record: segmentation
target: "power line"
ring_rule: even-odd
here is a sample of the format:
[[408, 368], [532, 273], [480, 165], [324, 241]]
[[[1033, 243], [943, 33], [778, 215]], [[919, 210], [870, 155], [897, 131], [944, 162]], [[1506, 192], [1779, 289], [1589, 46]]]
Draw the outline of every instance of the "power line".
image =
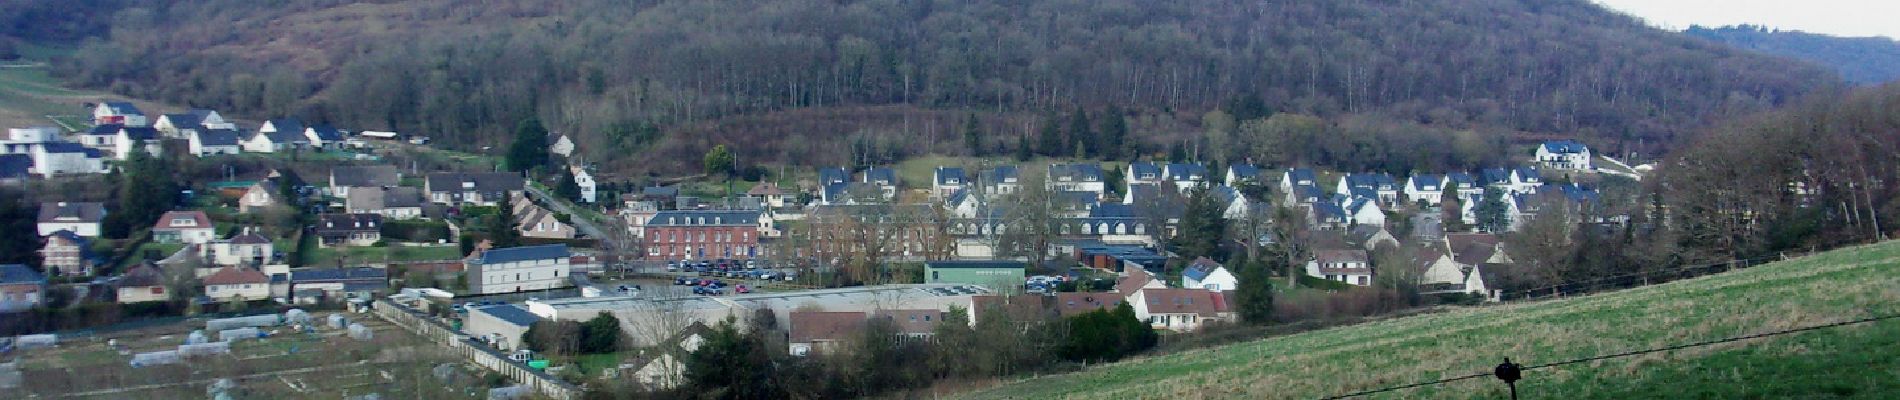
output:
[[[1693, 348], [1789, 334], [1799, 333], [1875, 322], [1892, 319], [1900, 318], [1900, 314], [1888, 314], [1864, 318], [1788, 329], [1764, 333], [1746, 335], [1664, 347], [1632, 351], [1532, 365], [1522, 366], [1520, 371], [1526, 371], [1557, 367], [1566, 365]], [[1423, 387], [1490, 376], [1494, 373], [1478, 373], [1448, 378], [1377, 389], [1354, 392], [1325, 398], [1329, 400], [1342, 399]]]

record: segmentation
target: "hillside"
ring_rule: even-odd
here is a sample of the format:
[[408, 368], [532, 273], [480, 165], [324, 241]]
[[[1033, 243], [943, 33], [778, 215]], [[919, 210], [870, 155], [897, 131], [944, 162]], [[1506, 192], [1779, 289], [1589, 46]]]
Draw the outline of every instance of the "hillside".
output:
[[[1246, 119], [1264, 112], [1289, 111], [1329, 118], [1354, 114], [1505, 135], [1512, 132], [1573, 135], [1630, 148], [1660, 149], [1687, 132], [1723, 116], [1760, 110], [1838, 81], [1824, 69], [1734, 49], [1651, 28], [1583, 0], [1485, 0], [1454, 2], [1329, 1], [1313, 2], [1077, 0], [997, 1], [876, 0], [844, 2], [808, 0], [694, 1], [485, 1], [478, 8], [455, 0], [259, 2], [244, 0], [173, 1], [94, 12], [110, 21], [110, 38], [87, 46], [60, 69], [75, 84], [257, 117], [292, 113], [349, 126], [423, 133], [471, 148], [499, 143], [517, 120], [536, 114], [558, 131], [577, 134], [593, 158], [631, 163], [628, 153], [667, 158], [695, 157], [717, 138], [743, 144], [762, 135], [736, 130], [697, 134], [727, 118], [844, 107], [881, 106], [885, 114], [855, 118], [792, 138], [835, 146], [859, 135], [886, 135], [902, 155], [927, 152], [915, 137], [954, 130], [957, 118], [912, 118], [915, 113], [978, 112], [985, 119], [986, 146], [1009, 147], [1035, 124], [1006, 122], [1076, 108], [1122, 107], [1130, 117], [1179, 120], [1179, 130], [1139, 130], [1135, 150], [1151, 155], [1199, 123], [1201, 113], [1221, 106]], [[740, 146], [741, 160], [818, 164], [846, 162], [843, 154]], [[650, 167], [688, 169], [691, 162]]]
[[1693, 26], [1683, 32], [1689, 35], [1704, 38], [1736, 47], [1775, 55], [1804, 60], [1835, 69], [1848, 81], [1860, 84], [1880, 84], [1900, 79], [1900, 42], [1885, 37], [1841, 37], [1795, 31], [1770, 30], [1761, 26], [1742, 25], [1712, 28]]
[[[1488, 371], [1505, 357], [1530, 365], [1746, 335], [1900, 312], [1900, 241], [1853, 248], [1702, 278], [1575, 299], [1466, 309], [1272, 338], [1254, 342], [1110, 364], [1075, 373], [1031, 379], [964, 396], [977, 399], [1212, 398], [1317, 398]], [[1530, 371], [1518, 385], [1523, 398], [1608, 399], [1645, 398], [1877, 398], [1900, 390], [1900, 348], [1891, 345], [1900, 335], [1900, 320], [1888, 321]], [[1371, 398], [1506, 398], [1504, 385], [1488, 377], [1378, 395]]]

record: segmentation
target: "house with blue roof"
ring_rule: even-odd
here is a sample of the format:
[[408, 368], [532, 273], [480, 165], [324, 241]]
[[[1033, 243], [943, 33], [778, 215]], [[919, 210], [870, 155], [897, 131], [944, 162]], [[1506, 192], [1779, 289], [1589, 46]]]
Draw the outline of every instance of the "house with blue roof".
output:
[[1440, 204], [1447, 180], [1444, 175], [1432, 174], [1415, 174], [1407, 179], [1404, 185], [1404, 193], [1407, 201], [1414, 203], [1423, 202], [1430, 205]]
[[1197, 289], [1203, 289], [1215, 292], [1238, 289], [1237, 277], [1218, 263], [1205, 257], [1199, 257], [1188, 265], [1182, 272], [1182, 288]]
[[1528, 166], [1523, 166], [1512, 169], [1510, 177], [1510, 190], [1514, 193], [1536, 193], [1538, 188], [1543, 185], [1541, 174], [1536, 168]]
[[1390, 174], [1382, 173], [1353, 173], [1346, 176], [1338, 183], [1335, 193], [1355, 197], [1364, 197], [1376, 200], [1382, 204], [1392, 204], [1398, 201], [1401, 193], [1401, 189], [1398, 183]]
[[149, 126], [149, 121], [145, 114], [131, 102], [117, 101], [106, 101], [96, 104], [93, 113], [93, 124], [122, 124], [128, 126]]
[[1021, 187], [1018, 167], [1012, 165], [996, 166], [985, 172], [980, 177], [985, 195], [1010, 195], [1016, 193]]
[[964, 169], [960, 167], [944, 167], [940, 166], [933, 171], [932, 196], [935, 198], [946, 198], [953, 193], [964, 189], [968, 183]]
[[842, 167], [828, 167], [819, 169], [819, 176], [818, 185], [825, 186], [837, 183], [842, 183], [851, 181], [852, 172]]
[[1238, 187], [1245, 184], [1259, 185], [1264, 183], [1266, 177], [1260, 176], [1263, 172], [1259, 167], [1249, 163], [1238, 163], [1228, 167], [1225, 176], [1224, 184], [1228, 186]]
[[1313, 229], [1324, 230], [1344, 230], [1349, 226], [1346, 213], [1338, 201], [1314, 201], [1309, 208], [1309, 220], [1312, 224]]
[[311, 147], [322, 149], [334, 149], [341, 148], [346, 137], [343, 131], [328, 125], [321, 124], [309, 126], [302, 130], [302, 134]]
[[1162, 166], [1162, 174], [1165, 179], [1173, 183], [1183, 194], [1195, 188], [1206, 188], [1211, 178], [1205, 165], [1198, 163], [1171, 163]]
[[528, 291], [556, 289], [568, 286], [571, 273], [570, 259], [571, 255], [565, 243], [484, 250], [465, 261], [469, 292], [477, 294], [510, 293]]
[[1234, 187], [1225, 185], [1220, 185], [1211, 189], [1210, 195], [1225, 205], [1223, 212], [1223, 217], [1230, 220], [1247, 218], [1255, 207], [1252, 201], [1243, 193]]
[[33, 166], [33, 159], [31, 154], [0, 154], [0, 183], [11, 184], [17, 184], [31, 177]]
[[1099, 164], [1089, 163], [1075, 163], [1073, 164], [1054, 164], [1049, 167], [1046, 185], [1048, 189], [1059, 191], [1085, 191], [1097, 193], [1098, 195], [1106, 193], [1104, 173]]
[[188, 143], [188, 152], [197, 157], [224, 154], [234, 155], [242, 152], [242, 137], [237, 131], [230, 129], [201, 129], [190, 131], [184, 135]]
[[1132, 162], [1128, 164], [1124, 177], [1125, 184], [1130, 187], [1138, 185], [1158, 185], [1163, 179], [1163, 171], [1162, 167], [1152, 162], [1144, 162]]
[[1535, 158], [1538, 163], [1548, 168], [1571, 170], [1592, 170], [1591, 163], [1592, 155], [1590, 149], [1582, 143], [1572, 140], [1556, 140], [1543, 142], [1535, 151]]
[[23, 264], [0, 265], [0, 312], [8, 312], [26, 310], [37, 306], [42, 303], [47, 282], [46, 278], [38, 272]]
[[124, 126], [118, 131], [113, 141], [115, 157], [119, 160], [126, 160], [134, 151], [141, 150], [153, 156], [159, 156], [163, 154], [161, 137], [159, 131], [150, 127], [144, 127]]
[[1475, 176], [1463, 171], [1452, 172], [1445, 175], [1445, 186], [1457, 185], [1458, 195], [1461, 201], [1467, 201], [1481, 195], [1484, 187]]
[[[1280, 193], [1286, 196], [1286, 204], [1307, 204], [1317, 200], [1308, 195], [1319, 191], [1320, 184], [1316, 172], [1309, 168], [1290, 168], [1283, 172], [1279, 185]], [[1311, 190], [1304, 190], [1301, 188], [1311, 188]]]

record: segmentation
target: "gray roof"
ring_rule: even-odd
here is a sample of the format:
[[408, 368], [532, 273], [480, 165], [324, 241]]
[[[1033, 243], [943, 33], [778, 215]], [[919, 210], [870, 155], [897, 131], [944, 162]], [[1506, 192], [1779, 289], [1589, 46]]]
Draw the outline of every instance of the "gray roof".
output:
[[864, 174], [864, 182], [885, 185], [895, 185], [898, 181], [896, 173], [893, 169], [882, 167], [874, 167], [866, 170]]
[[749, 226], [757, 224], [760, 213], [756, 211], [703, 210], [672, 210], [657, 213], [647, 221], [647, 226]]
[[160, 117], [171, 123], [171, 125], [178, 129], [197, 129], [203, 127], [200, 115], [186, 113], [188, 114], [165, 114]]
[[159, 133], [155, 128], [147, 127], [122, 127], [119, 133], [127, 138], [131, 140], [155, 140], [159, 138]]
[[315, 133], [318, 138], [325, 141], [339, 141], [344, 139], [343, 134], [335, 128], [327, 125], [314, 125], [309, 127], [309, 130]]
[[845, 168], [839, 167], [830, 167], [826, 168], [821, 168], [819, 172], [819, 185], [828, 185], [834, 183], [845, 182], [850, 181], [851, 172]]
[[237, 131], [228, 129], [214, 129], [212, 130], [202, 130], [197, 133], [201, 146], [239, 146], [240, 136]]
[[0, 265], [0, 284], [45, 283], [45, 277], [23, 264], [7, 264], [5, 265]]
[[483, 193], [484, 197], [501, 197], [507, 192], [522, 190], [524, 183], [523, 177], [517, 173], [505, 172], [489, 172], [485, 173], [437, 173], [428, 175], [426, 179], [429, 190], [433, 192], [445, 192], [458, 193], [470, 190], [463, 187], [463, 183], [472, 183], [472, 190]]
[[380, 231], [383, 220], [382, 215], [365, 213], [355, 214], [339, 214], [333, 213], [318, 215], [319, 221], [314, 229], [320, 234], [368, 231]]
[[112, 136], [117, 134], [124, 126], [123, 124], [101, 124], [96, 125], [84, 132], [85, 135], [98, 136]]
[[1302, 181], [1309, 182], [1313, 185], [1319, 184], [1315, 171], [1309, 168], [1292, 168], [1285, 172], [1286, 177], [1293, 183], [1297, 185]]
[[1579, 142], [1572, 140], [1558, 140], [1554, 141], [1546, 141], [1541, 145], [1548, 151], [1554, 153], [1582, 153], [1588, 151], [1588, 147]]
[[1199, 163], [1174, 163], [1168, 164], [1164, 167], [1165, 173], [1170, 180], [1179, 181], [1186, 181], [1193, 180], [1196, 175], [1203, 180], [1208, 179], [1207, 168], [1203, 165]]
[[1014, 180], [1018, 179], [1018, 171], [1017, 167], [1009, 165], [998, 166], [990, 170], [987, 175], [982, 177], [992, 184], [1005, 182], [1010, 180]]
[[271, 119], [266, 122], [276, 128], [278, 132], [288, 132], [301, 136], [305, 127], [302, 121], [293, 117], [291, 118], [285, 118]]
[[1154, 163], [1150, 162], [1134, 162], [1129, 164], [1130, 173], [1125, 179], [1134, 180], [1156, 180], [1161, 179], [1162, 168]]
[[52, 222], [101, 222], [106, 213], [103, 203], [95, 202], [49, 202], [41, 204], [37, 222], [43, 223]]
[[540, 317], [518, 306], [510, 304], [504, 304], [477, 308], [473, 311], [484, 313], [511, 324], [519, 326], [529, 326], [540, 320]]
[[964, 169], [959, 167], [937, 167], [935, 175], [937, 185], [960, 185], [965, 183], [965, 176]]
[[1099, 164], [1083, 163], [1081, 164], [1054, 164], [1049, 167], [1049, 175], [1052, 180], [1059, 180], [1058, 177], [1067, 177], [1069, 181], [1088, 182], [1101, 181], [1103, 178], [1103, 173]]
[[541, 260], [565, 258], [570, 256], [567, 246], [563, 244], [543, 245], [515, 247], [488, 250], [482, 253], [478, 260], [479, 264], [492, 264], [534, 260]]
[[121, 115], [143, 115], [142, 111], [137, 108], [133, 103], [129, 102], [108, 101], [102, 103], [108, 108], [112, 110], [112, 112]]
[[995, 269], [1020, 269], [1026, 267], [1026, 263], [1020, 261], [1000, 260], [961, 260], [957, 261], [933, 261], [925, 263], [927, 268], [972, 268]]
[[400, 184], [400, 172], [398, 168], [390, 165], [369, 165], [365, 166], [339, 166], [332, 169], [330, 175], [331, 186], [339, 187], [385, 187], [396, 186]]
[[0, 156], [0, 178], [23, 178], [29, 175], [29, 171], [33, 164], [32, 157], [26, 154], [6, 154]]
[[354, 268], [321, 268], [290, 270], [290, 281], [300, 283], [331, 282], [358, 280], [387, 280], [387, 273], [385, 269], [369, 267], [356, 267]]

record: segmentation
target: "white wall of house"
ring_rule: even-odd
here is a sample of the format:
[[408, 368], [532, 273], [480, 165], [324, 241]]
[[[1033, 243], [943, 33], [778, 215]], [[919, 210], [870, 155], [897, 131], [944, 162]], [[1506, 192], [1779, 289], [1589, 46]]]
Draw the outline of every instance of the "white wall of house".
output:
[[206, 295], [212, 299], [223, 300], [233, 297], [241, 297], [247, 300], [260, 300], [269, 298], [269, 283], [246, 283], [244, 284], [214, 285], [206, 285]]
[[1183, 287], [1188, 288], [1203, 288], [1213, 291], [1234, 290], [1238, 288], [1237, 278], [1225, 268], [1221, 267], [1216, 269], [1208, 274], [1204, 279], [1198, 280], [1187, 277], [1183, 277]]
[[569, 258], [562, 257], [557, 259], [531, 260], [516, 262], [492, 264], [478, 264], [470, 266], [471, 272], [482, 275], [479, 287], [469, 288], [479, 294], [502, 293], [560, 288], [565, 287], [570, 275]]
[[49, 236], [59, 231], [63, 230], [70, 231], [79, 236], [84, 237], [98, 237], [100, 234], [100, 224], [95, 222], [42, 222], [37, 224], [37, 231], [41, 237]]
[[165, 287], [161, 285], [160, 286], [140, 287], [121, 287], [117, 289], [117, 302], [123, 304], [154, 301], [164, 301], [169, 300], [169, 293]]

